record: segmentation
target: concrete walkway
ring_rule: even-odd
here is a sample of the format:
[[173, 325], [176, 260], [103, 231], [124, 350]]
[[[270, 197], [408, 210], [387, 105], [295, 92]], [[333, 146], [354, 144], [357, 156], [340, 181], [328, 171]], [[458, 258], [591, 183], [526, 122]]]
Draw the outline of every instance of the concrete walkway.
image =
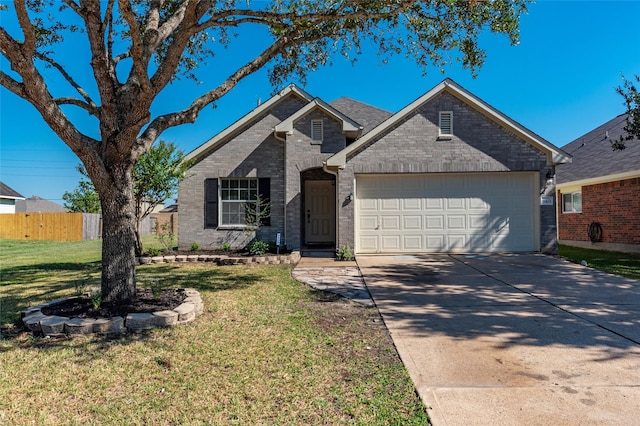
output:
[[606, 274], [550, 256], [529, 254], [525, 255], [434, 255], [412, 256], [358, 256], [358, 265], [402, 359], [421, 397], [427, 406], [434, 425], [640, 425], [640, 282]]
[[366, 306], [373, 306], [374, 304], [370, 294], [366, 287], [359, 269], [355, 261], [337, 261], [332, 258], [316, 257], [302, 257], [292, 272], [292, 277], [298, 281], [302, 282], [316, 289], [333, 293], [344, 297]]

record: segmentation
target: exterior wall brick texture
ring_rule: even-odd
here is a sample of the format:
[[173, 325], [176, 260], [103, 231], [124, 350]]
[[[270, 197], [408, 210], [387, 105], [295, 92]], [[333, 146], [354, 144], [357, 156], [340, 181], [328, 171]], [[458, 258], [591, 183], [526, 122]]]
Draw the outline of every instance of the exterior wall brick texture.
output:
[[562, 194], [558, 190], [558, 223], [560, 240], [589, 241], [588, 231], [589, 225], [593, 222], [599, 222], [603, 230], [602, 237], [602, 243], [627, 244], [640, 245], [640, 178], [633, 178], [624, 180], [592, 185], [582, 186], [582, 213], [562, 213]]

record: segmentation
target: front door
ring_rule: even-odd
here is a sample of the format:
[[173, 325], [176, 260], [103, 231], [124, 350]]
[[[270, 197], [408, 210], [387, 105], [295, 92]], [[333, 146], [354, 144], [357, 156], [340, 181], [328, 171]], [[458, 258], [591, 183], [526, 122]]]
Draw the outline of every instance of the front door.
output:
[[326, 244], [335, 242], [335, 186], [332, 180], [307, 180], [305, 183], [305, 209], [304, 213], [305, 227], [305, 244]]

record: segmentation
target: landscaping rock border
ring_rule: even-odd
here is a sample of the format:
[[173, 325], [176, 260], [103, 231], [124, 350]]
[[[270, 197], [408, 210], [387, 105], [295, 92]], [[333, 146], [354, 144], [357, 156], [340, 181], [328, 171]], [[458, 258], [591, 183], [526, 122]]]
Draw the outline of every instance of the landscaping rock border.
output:
[[293, 265], [297, 264], [301, 256], [299, 252], [293, 252], [288, 254], [278, 255], [252, 256], [231, 256], [215, 254], [173, 255], [155, 256], [151, 257], [147, 256], [137, 258], [138, 264], [151, 264], [183, 262], [211, 262], [220, 266], [237, 265], [262, 264], [288, 264]]
[[35, 334], [45, 336], [61, 336], [65, 335], [72, 336], [98, 334], [121, 334], [151, 329], [161, 327], [170, 327], [190, 322], [203, 312], [204, 307], [200, 294], [196, 289], [185, 289], [186, 297], [181, 305], [172, 310], [166, 310], [150, 313], [129, 313], [125, 317], [119, 316], [108, 318], [91, 319], [87, 318], [70, 318], [52, 315], [46, 315], [42, 313], [42, 309], [62, 302], [69, 299], [60, 299], [31, 307], [21, 312], [22, 321], [25, 327]]

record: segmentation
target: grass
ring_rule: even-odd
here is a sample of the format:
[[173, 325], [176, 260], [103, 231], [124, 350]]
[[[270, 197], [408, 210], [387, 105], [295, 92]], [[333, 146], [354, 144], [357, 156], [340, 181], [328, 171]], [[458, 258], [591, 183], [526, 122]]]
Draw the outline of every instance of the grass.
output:
[[608, 251], [588, 249], [563, 245], [559, 245], [559, 254], [564, 257], [575, 262], [579, 263], [585, 260], [590, 267], [609, 273], [622, 276], [640, 281], [640, 254], [634, 254]]
[[428, 418], [377, 311], [312, 289], [292, 280], [287, 266], [221, 267], [193, 264], [142, 265], [138, 270], [139, 285], [147, 286], [157, 278], [167, 287], [193, 287], [201, 291], [206, 311], [193, 323], [121, 337], [37, 338], [13, 328], [19, 310], [43, 301], [71, 295], [77, 280], [99, 281], [100, 242], [64, 243], [0, 241], [1, 289], [0, 320], [5, 335], [0, 341], [0, 424], [200, 425], [219, 424], [428, 424]]

